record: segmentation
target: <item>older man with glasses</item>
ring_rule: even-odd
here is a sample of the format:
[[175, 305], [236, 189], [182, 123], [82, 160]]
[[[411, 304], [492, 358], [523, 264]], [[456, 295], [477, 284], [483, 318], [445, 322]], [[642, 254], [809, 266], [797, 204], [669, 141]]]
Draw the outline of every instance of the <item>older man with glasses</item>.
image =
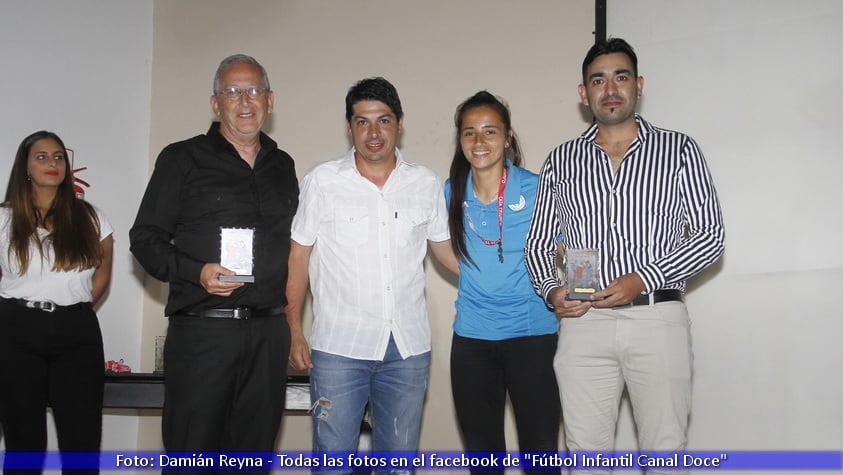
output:
[[165, 399], [162, 424], [163, 440], [166, 451], [273, 451], [283, 411], [290, 333], [284, 311], [291, 224], [298, 202], [298, 186], [292, 158], [260, 130], [273, 108], [274, 98], [265, 69], [253, 58], [242, 54], [224, 58], [217, 70], [209, 103], [217, 118], [206, 134], [169, 145], [160, 154], [130, 234], [132, 253], [151, 276], [170, 284], [165, 312], [170, 322], [164, 351]]

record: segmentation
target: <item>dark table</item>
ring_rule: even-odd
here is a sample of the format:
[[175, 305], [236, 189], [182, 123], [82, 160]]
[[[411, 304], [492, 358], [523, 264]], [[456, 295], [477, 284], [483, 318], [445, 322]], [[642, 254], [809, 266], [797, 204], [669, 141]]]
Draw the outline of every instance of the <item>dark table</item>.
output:
[[[159, 409], [163, 407], [164, 397], [163, 373], [114, 373], [106, 372], [103, 407], [112, 408]], [[292, 391], [309, 389], [309, 377], [305, 375], [288, 375], [287, 380], [287, 395]], [[290, 407], [288, 396], [287, 410], [301, 410], [300, 407]]]

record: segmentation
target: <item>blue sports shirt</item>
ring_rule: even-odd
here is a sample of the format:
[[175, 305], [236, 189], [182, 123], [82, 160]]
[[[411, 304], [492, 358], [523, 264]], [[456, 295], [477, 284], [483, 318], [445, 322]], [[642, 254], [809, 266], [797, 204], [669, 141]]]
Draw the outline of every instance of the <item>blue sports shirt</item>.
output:
[[[504, 195], [503, 232], [502, 242], [504, 261], [499, 262], [497, 245], [487, 245], [481, 240], [496, 241], [500, 235], [498, 221], [498, 201], [486, 204], [474, 197], [471, 171], [468, 177], [464, 207], [475, 227], [472, 231], [468, 219], [464, 217], [466, 246], [477, 267], [461, 259], [457, 299], [455, 303], [456, 317], [453, 328], [458, 335], [469, 338], [489, 340], [498, 340], [555, 333], [558, 327], [557, 318], [534, 289], [526, 268], [524, 251], [526, 239], [535, 203], [538, 175], [525, 169], [516, 167], [507, 161], [509, 172]], [[449, 203], [451, 198], [450, 179], [445, 182], [445, 198]]]

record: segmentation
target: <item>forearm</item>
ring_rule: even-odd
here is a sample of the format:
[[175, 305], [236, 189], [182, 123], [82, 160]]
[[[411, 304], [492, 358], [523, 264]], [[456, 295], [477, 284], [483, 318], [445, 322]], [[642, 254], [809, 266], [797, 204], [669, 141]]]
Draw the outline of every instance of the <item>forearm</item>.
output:
[[723, 254], [725, 247], [725, 236], [722, 226], [716, 226], [702, 230], [698, 230], [675, 249], [663, 257], [636, 271], [644, 283], [647, 291], [657, 290], [665, 285], [684, 281], [711, 265]]
[[552, 290], [560, 286], [556, 264], [558, 254], [560, 249], [559, 238], [561, 227], [558, 216], [552, 185], [549, 166], [546, 164], [540, 176], [535, 205], [525, 245], [525, 257], [527, 269], [535, 290], [547, 301]]
[[130, 250], [145, 271], [155, 278], [164, 282], [170, 282], [177, 279], [198, 283], [202, 268], [206, 263], [192, 258], [181, 252], [172, 244], [170, 235], [156, 226], [140, 224], [135, 224], [130, 231]]
[[434, 256], [440, 264], [456, 275], [459, 275], [459, 261], [452, 247], [450, 240], [435, 242], [437, 241], [429, 241], [430, 248]]
[[291, 247], [288, 262], [288, 279], [286, 289], [287, 305], [285, 311], [292, 335], [303, 335], [302, 322], [302, 318], [308, 285], [308, 268], [312, 247], [301, 245], [294, 241], [291, 241]]
[[94, 272], [92, 279], [92, 300], [94, 305], [97, 305], [107, 291], [110, 285], [113, 262], [113, 237], [110, 235], [101, 241], [103, 249], [103, 258], [100, 264]]
[[649, 291], [655, 290], [666, 284], [681, 282], [696, 274], [712, 264], [723, 254], [725, 247], [725, 234], [721, 210], [709, 170], [697, 145], [693, 140], [688, 140], [682, 152], [683, 171], [679, 184], [678, 195], [685, 213], [686, 235], [679, 243], [650, 265], [644, 267], [638, 272]]
[[562, 285], [558, 277], [555, 264], [556, 258], [555, 252], [538, 249], [525, 248], [525, 254], [526, 264], [533, 286], [537, 293], [547, 300], [549, 295], [552, 290]]
[[303, 311], [308, 285], [308, 269], [312, 246], [303, 246], [292, 240], [288, 265], [288, 280], [286, 290], [288, 303], [285, 310], [291, 334], [291, 345], [289, 363], [295, 368], [301, 370], [312, 368], [312, 362], [309, 347], [304, 335], [302, 320], [303, 320]]

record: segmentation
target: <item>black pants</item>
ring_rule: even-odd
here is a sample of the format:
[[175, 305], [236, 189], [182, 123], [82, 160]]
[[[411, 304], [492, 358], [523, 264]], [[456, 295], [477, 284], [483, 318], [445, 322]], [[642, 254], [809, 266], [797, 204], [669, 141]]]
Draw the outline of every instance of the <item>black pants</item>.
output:
[[276, 316], [243, 320], [171, 316], [164, 351], [165, 398], [162, 422], [163, 445], [168, 452], [221, 451], [273, 451], [283, 412], [286, 392], [286, 377], [290, 346], [290, 331], [284, 314]]
[[[513, 408], [516, 424], [520, 451], [557, 451], [561, 412], [558, 387], [553, 367], [553, 361], [557, 344], [557, 334], [524, 337], [495, 341], [467, 338], [454, 334], [451, 351], [451, 384], [457, 416], [467, 452], [505, 452], [504, 417], [507, 391]], [[532, 471], [528, 473], [560, 473], [559, 469], [544, 472]], [[502, 473], [486, 471], [482, 474]]]
[[[49, 312], [26, 308], [0, 299], [0, 417], [7, 452], [22, 451], [45, 451], [47, 446], [46, 409], [49, 404], [52, 409], [60, 452], [87, 451], [92, 464], [96, 467], [102, 432], [102, 409], [104, 378], [104, 362], [102, 338], [97, 316], [89, 304], [73, 310]], [[98, 469], [69, 472], [73, 474], [98, 473]], [[4, 469], [4, 475], [18, 472]]]

